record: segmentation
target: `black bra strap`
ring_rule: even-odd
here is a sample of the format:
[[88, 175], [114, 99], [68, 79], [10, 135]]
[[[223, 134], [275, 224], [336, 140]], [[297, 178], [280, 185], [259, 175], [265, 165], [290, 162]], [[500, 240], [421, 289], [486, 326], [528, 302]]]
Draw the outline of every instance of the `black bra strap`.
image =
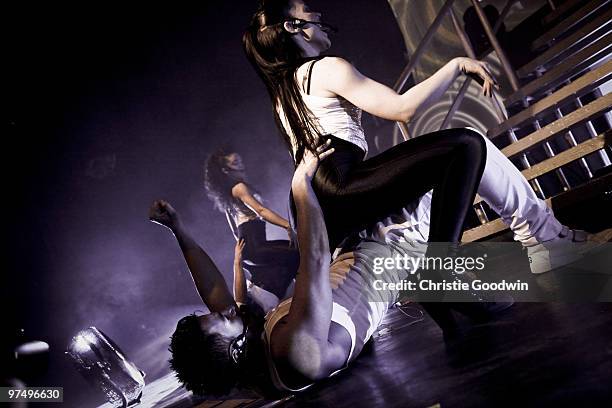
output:
[[306, 92], [309, 96], [310, 94], [311, 82], [313, 66], [319, 60], [313, 60], [308, 69], [308, 73], [307, 86]]

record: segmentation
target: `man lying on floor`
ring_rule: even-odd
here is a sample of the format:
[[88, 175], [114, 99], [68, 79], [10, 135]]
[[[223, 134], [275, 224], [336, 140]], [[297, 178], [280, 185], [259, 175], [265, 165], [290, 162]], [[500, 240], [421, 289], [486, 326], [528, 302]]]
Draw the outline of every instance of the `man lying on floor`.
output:
[[[202, 316], [190, 315], [180, 320], [171, 339], [171, 365], [186, 388], [197, 394], [225, 395], [236, 385], [249, 387], [267, 395], [275, 391], [294, 392], [304, 390], [316, 381], [335, 374], [356, 358], [381, 322], [389, 307], [397, 301], [398, 291], [374, 291], [368, 284], [374, 275], [373, 259], [377, 257], [389, 258], [423, 253], [423, 246], [409, 241], [386, 242], [385, 237], [391, 232], [379, 229], [337, 257], [331, 264], [326, 229], [321, 210], [310, 183], [319, 161], [310, 153], [296, 170], [292, 183], [293, 197], [296, 205], [300, 262], [293, 297], [285, 300], [264, 317], [252, 307], [237, 305], [222, 276], [210, 258], [184, 230], [173, 208], [167, 202], [157, 201], [152, 205], [150, 219], [173, 230], [181, 247], [199, 294], [211, 313]], [[448, 305], [429, 303], [423, 305], [426, 310], [443, 329], [445, 336], [452, 335], [455, 328]], [[457, 306], [457, 310], [473, 318], [482, 318], [495, 309], [481, 303], [465, 303]], [[408, 277], [410, 269], [384, 269], [376, 278], [389, 282], [397, 282]]]

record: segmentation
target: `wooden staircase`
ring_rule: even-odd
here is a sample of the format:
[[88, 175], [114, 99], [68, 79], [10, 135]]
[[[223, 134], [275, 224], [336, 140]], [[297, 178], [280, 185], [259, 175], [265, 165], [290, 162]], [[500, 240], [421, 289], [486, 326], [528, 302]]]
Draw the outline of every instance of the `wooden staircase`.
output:
[[[520, 159], [524, 167], [522, 173], [532, 184], [537, 192], [555, 209], [556, 203], [576, 205], [583, 199], [612, 194], [612, 175], [610, 169], [612, 130], [608, 116], [612, 106], [612, 94], [602, 94], [601, 86], [612, 79], [612, 0], [597, 0], [585, 1], [567, 0], [541, 20], [547, 30], [529, 46], [539, 54], [532, 60], [515, 71], [521, 82], [519, 88], [503, 102], [508, 111], [513, 113], [504, 121], [488, 131], [488, 137], [500, 146], [506, 136], [510, 143], [500, 150], [511, 159]], [[482, 224], [465, 232], [462, 240], [466, 242], [488, 239], [507, 230], [507, 226], [499, 219], [489, 221], [486, 216], [493, 213], [482, 208], [482, 198], [477, 197], [475, 203]], [[550, 173], [557, 174], [564, 191], [549, 190], [548, 195], [539, 188], [538, 179]], [[576, 162], [583, 173], [583, 181], [569, 183], [564, 175], [564, 169]], [[547, 154], [543, 159], [536, 154], [538, 150]]]

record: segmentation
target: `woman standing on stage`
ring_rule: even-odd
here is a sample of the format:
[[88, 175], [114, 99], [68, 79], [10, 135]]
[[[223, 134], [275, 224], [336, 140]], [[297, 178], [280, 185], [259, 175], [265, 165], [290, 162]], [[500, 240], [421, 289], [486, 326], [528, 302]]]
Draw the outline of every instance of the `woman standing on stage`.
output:
[[275, 120], [296, 163], [301, 161], [305, 151], [315, 152], [318, 145], [328, 142], [335, 152], [322, 161], [312, 184], [323, 210], [332, 250], [347, 236], [398, 210], [433, 188], [429, 242], [458, 242], [466, 214], [473, 201], [486, 159], [485, 143], [480, 135], [469, 129], [453, 129], [437, 132], [402, 143], [364, 161], [368, 148], [361, 124], [361, 110], [384, 119], [407, 122], [438, 99], [462, 72], [482, 79], [484, 95], [491, 95], [495, 82], [484, 64], [467, 58], [455, 58], [429, 78], [402, 94], [364, 76], [343, 58], [321, 56], [331, 45], [329, 34], [334, 28], [321, 21], [321, 14], [313, 11], [301, 0], [263, 0], [242, 39], [246, 54], [268, 90], [274, 109]]
[[295, 277], [295, 273], [299, 261], [299, 257], [296, 249], [292, 248], [290, 240], [267, 240], [265, 228], [267, 222], [285, 229], [291, 237], [289, 222], [272, 210], [266, 207], [261, 196], [254, 187], [247, 182], [246, 170], [241, 157], [238, 153], [221, 149], [208, 157], [205, 166], [205, 186], [208, 196], [214, 203], [216, 208], [225, 214], [233, 234], [237, 241], [243, 240], [242, 259], [246, 268], [251, 274], [253, 284], [274, 294], [280, 299], [284, 299], [287, 288]]

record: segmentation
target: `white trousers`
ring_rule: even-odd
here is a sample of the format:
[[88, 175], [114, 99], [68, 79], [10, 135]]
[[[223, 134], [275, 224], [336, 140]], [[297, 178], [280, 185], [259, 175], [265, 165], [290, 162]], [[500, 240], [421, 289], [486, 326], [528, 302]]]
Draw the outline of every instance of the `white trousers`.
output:
[[[487, 138], [483, 136], [486, 142], [487, 154], [484, 172], [477, 192], [483, 199], [501, 218], [510, 228], [514, 235], [515, 240], [529, 246], [556, 238], [561, 231], [562, 225], [555, 217], [551, 209], [535, 193], [523, 175], [501, 151]], [[389, 225], [388, 220], [380, 220], [379, 229], [386, 236], [387, 240], [393, 240], [391, 232], [399, 232], [404, 238], [419, 241], [426, 241], [429, 233], [429, 227], [431, 191], [421, 198], [417, 206], [407, 207], [403, 210], [401, 216], [406, 223]]]
[[555, 217], [551, 209], [535, 193], [526, 179], [512, 163], [488, 138], [484, 137], [487, 148], [487, 155], [485, 169], [477, 192], [483, 199], [501, 218], [510, 228], [514, 234], [515, 240], [527, 245], [533, 245], [539, 242], [548, 241], [557, 237], [561, 231], [562, 225]]

